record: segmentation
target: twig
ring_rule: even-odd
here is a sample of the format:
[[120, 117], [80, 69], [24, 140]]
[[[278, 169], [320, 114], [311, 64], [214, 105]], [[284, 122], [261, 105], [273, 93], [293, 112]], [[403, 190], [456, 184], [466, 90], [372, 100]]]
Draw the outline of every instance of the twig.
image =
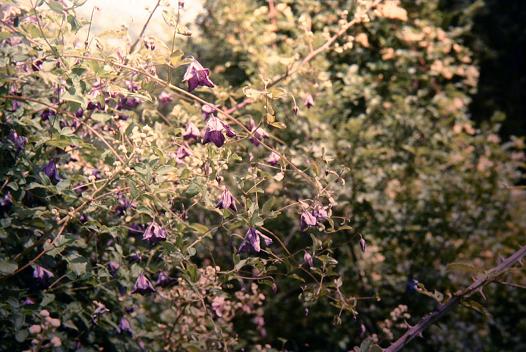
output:
[[399, 351], [405, 347], [408, 343], [416, 337], [421, 335], [424, 330], [438, 320], [461, 302], [464, 298], [468, 297], [474, 293], [482, 290], [483, 287], [492, 282], [496, 281], [496, 278], [522, 259], [526, 254], [526, 245], [525, 245], [495, 267], [487, 272], [467, 288], [465, 290], [458, 292], [446, 303], [442, 304], [434, 311], [423, 318], [415, 325], [411, 327], [397, 340], [384, 350], [384, 352], [394, 352]]
[[155, 6], [151, 12], [150, 12], [149, 16], [142, 29], [138, 37], [134, 43], [131, 45], [129, 53], [131, 54], [133, 53], [136, 47], [142, 38], [153, 16], [153, 15], [159, 6], [161, 2], [161, 0], [158, 0]]

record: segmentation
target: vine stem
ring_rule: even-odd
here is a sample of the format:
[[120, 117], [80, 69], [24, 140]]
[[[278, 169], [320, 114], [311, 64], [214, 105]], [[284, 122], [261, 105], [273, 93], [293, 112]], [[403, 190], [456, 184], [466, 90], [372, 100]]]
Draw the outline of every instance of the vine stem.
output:
[[517, 263], [526, 255], [526, 244], [509, 257], [504, 260], [498, 265], [488, 271], [465, 289], [458, 292], [447, 302], [442, 304], [431, 313], [422, 318], [417, 324], [411, 327], [397, 340], [382, 351], [387, 352], [396, 352], [401, 350], [412, 340], [416, 337], [421, 335], [423, 331], [445, 315], [465, 299], [476, 292], [481, 292], [482, 288], [492, 282], [497, 282], [496, 278]]

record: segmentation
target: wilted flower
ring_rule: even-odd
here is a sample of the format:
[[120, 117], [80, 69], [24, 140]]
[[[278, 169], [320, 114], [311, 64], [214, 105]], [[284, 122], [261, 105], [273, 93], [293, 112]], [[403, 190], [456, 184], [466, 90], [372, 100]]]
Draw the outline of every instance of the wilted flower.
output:
[[60, 179], [56, 165], [56, 162], [52, 159], [44, 166], [42, 170], [47, 177], [54, 183], [59, 183]]
[[314, 99], [312, 95], [310, 94], [308, 94], [305, 98], [304, 106], [308, 108], [306, 109], [310, 109], [313, 105], [314, 107]]
[[267, 159], [266, 158], [267, 163], [273, 166], [277, 165], [279, 162], [281, 158], [280, 155], [275, 152], [271, 152], [271, 153]]
[[200, 132], [198, 128], [192, 123], [191, 122], [187, 124], [185, 131], [183, 134], [183, 138], [186, 140], [191, 139], [198, 139], [200, 136]]
[[106, 313], [110, 312], [110, 311], [104, 304], [97, 301], [94, 301], [96, 308], [93, 313], [91, 317], [93, 322], [96, 323], [99, 317]]
[[118, 325], [118, 332], [121, 334], [127, 334], [130, 336], [134, 335], [132, 330], [131, 325], [128, 320], [124, 317], [121, 317], [121, 318]]
[[114, 261], [110, 261], [107, 265], [109, 271], [112, 276], [114, 276], [116, 274], [120, 267], [120, 264]]
[[312, 213], [308, 211], [304, 211], [301, 215], [300, 220], [300, 227], [301, 231], [303, 231], [309, 227], [317, 225], [317, 219]]
[[252, 227], [250, 227], [247, 232], [245, 237], [239, 248], [239, 252], [247, 252], [251, 249], [256, 252], [260, 252], [261, 249], [260, 242], [261, 237], [264, 241], [265, 245], [269, 246], [273, 242], [271, 238], [263, 234], [259, 231]]
[[222, 209], [230, 209], [233, 211], [237, 211], [236, 201], [235, 199], [229, 190], [225, 188], [216, 206], [217, 208]]
[[18, 152], [19, 152], [24, 149], [27, 142], [27, 138], [23, 136], [18, 135], [18, 133], [14, 130], [12, 130], [9, 135], [9, 140], [15, 145]]
[[188, 90], [191, 92], [196, 88], [200, 86], [207, 86], [213, 89], [214, 85], [213, 82], [209, 78], [210, 73], [209, 69], [203, 67], [198, 61], [194, 59], [188, 67], [186, 72], [184, 76], [183, 82], [188, 82]]
[[169, 276], [166, 272], [163, 271], [159, 273], [159, 274], [155, 284], [160, 287], [164, 287], [168, 286], [174, 282], [174, 279]]
[[48, 270], [44, 268], [39, 265], [35, 265], [33, 273], [33, 278], [34, 278], [41, 284], [47, 284], [48, 280], [53, 277], [54, 277], [54, 274]]
[[166, 105], [173, 101], [173, 100], [172, 96], [168, 93], [164, 91], [162, 91], [159, 96], [158, 98], [160, 103], [163, 105]]
[[250, 130], [252, 134], [250, 138], [249, 139], [250, 142], [256, 146], [259, 146], [261, 142], [263, 139], [268, 137], [268, 133], [262, 128], [257, 126], [252, 118], [251, 120], [250, 118], [247, 128], [250, 129]]
[[145, 231], [142, 238], [146, 241], [153, 244], [158, 242], [161, 241], [166, 240], [167, 235], [167, 231], [162, 227], [154, 221], [150, 223], [150, 224]]
[[133, 289], [131, 293], [138, 293], [142, 295], [147, 294], [151, 292], [155, 292], [155, 288], [152, 285], [150, 281], [145, 275], [141, 273], [138, 277], [134, 285]]
[[313, 258], [311, 254], [309, 252], [305, 251], [304, 256], [304, 260], [305, 264], [306, 264], [310, 267], [314, 266], [313, 265]]
[[190, 150], [184, 145], [182, 145], [177, 149], [176, 154], [176, 162], [178, 163], [182, 163], [186, 157], [190, 156], [192, 154]]
[[219, 119], [215, 117], [211, 117], [207, 122], [205, 131], [203, 139], [203, 144], [206, 144], [210, 142], [214, 143], [217, 147], [221, 147], [224, 144], [225, 140], [223, 133], [224, 128], [222, 123]]
[[203, 114], [205, 121], [209, 119], [211, 115], [212, 116], [217, 116], [217, 109], [210, 105], [206, 104], [204, 105], [203, 105], [201, 109]]

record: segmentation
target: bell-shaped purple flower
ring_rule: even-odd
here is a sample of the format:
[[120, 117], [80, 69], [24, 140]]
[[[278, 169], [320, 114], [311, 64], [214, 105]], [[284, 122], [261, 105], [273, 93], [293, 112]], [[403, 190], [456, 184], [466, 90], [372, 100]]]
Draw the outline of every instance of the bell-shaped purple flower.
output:
[[187, 140], [191, 139], [195, 139], [196, 141], [200, 136], [200, 132], [198, 128], [194, 124], [190, 122], [191, 123], [188, 123], [185, 130], [183, 134], [183, 139]]
[[155, 292], [155, 289], [149, 279], [142, 273], [138, 276], [138, 277], [131, 292], [132, 294], [137, 293], [144, 295], [153, 292]]
[[21, 303], [24, 305], [32, 305], [36, 303], [32, 298], [28, 296], [29, 297], [26, 297], [24, 301]]
[[119, 194], [117, 199], [118, 203], [115, 209], [116, 214], [120, 215], [118, 216], [123, 216], [126, 212], [129, 209], [135, 207], [135, 206], [134, 202], [133, 202], [124, 195], [122, 194], [123, 193]]
[[325, 220], [328, 218], [328, 212], [327, 207], [324, 207], [320, 204], [316, 204], [313, 209], [312, 214], [314, 216], [315, 216], [318, 222]]
[[135, 109], [139, 104], [140, 106], [141, 102], [138, 98], [134, 97], [121, 97], [117, 105], [116, 109], [119, 110], [130, 110]]
[[102, 106], [100, 102], [97, 102], [95, 103], [91, 101], [89, 101], [86, 108], [89, 111], [99, 110], [100, 111], [102, 110]]
[[255, 252], [260, 252], [261, 248], [260, 242], [262, 238], [266, 246], [272, 245], [272, 239], [254, 228], [250, 227], [247, 232], [244, 239], [239, 248], [238, 252], [247, 252], [251, 250]]
[[55, 276], [54, 275], [51, 271], [50, 271], [44, 268], [39, 265], [35, 265], [33, 273], [33, 278], [36, 279], [39, 284], [43, 284], [43, 285], [47, 284], [49, 279]]
[[301, 214], [300, 221], [300, 227], [301, 231], [303, 231], [309, 227], [318, 225], [317, 224], [317, 218], [309, 211], [305, 211]]
[[169, 276], [166, 272], [162, 271], [163, 272], [160, 272], [157, 278], [155, 285], [161, 287], [165, 287], [169, 286], [173, 283], [175, 279]]
[[259, 146], [261, 142], [264, 138], [268, 138], [268, 133], [262, 128], [257, 126], [253, 119], [250, 119], [247, 128], [250, 129], [250, 130], [252, 134], [249, 140], [253, 145], [258, 146]]
[[115, 275], [118, 271], [120, 267], [120, 264], [114, 261], [110, 261], [107, 265], [107, 267], [109, 271], [112, 276], [116, 276]]
[[210, 80], [209, 75], [210, 73], [209, 69], [203, 67], [198, 61], [194, 59], [188, 67], [183, 79], [183, 82], [187, 82], [188, 86], [188, 91], [192, 91], [196, 88], [200, 86], [207, 86], [212, 88], [216, 85]]
[[232, 138], [236, 137], [236, 133], [235, 132], [228, 124], [224, 123], [222, 123], [227, 137]]
[[76, 110], [75, 115], [75, 117], [80, 118], [82, 118], [84, 114], [84, 109], [81, 107], [80, 107]]
[[14, 130], [12, 130], [9, 135], [9, 139], [15, 146], [18, 152], [22, 151], [24, 149], [27, 142], [28, 141], [26, 137], [18, 135], [18, 133]]
[[366, 249], [366, 242], [364, 238], [362, 237], [361, 237], [359, 242], [362, 253], [365, 253]]
[[313, 258], [311, 254], [309, 252], [305, 251], [304, 256], [304, 263], [310, 267], [314, 266], [313, 265]]
[[281, 158], [280, 155], [275, 152], [271, 152], [271, 153], [267, 159], [266, 158], [267, 163], [273, 166], [277, 165], [279, 162]]
[[54, 110], [48, 109], [44, 109], [40, 114], [40, 116], [43, 121], [47, 121], [51, 118], [55, 116], [56, 116], [56, 112]]
[[130, 322], [124, 317], [121, 317], [121, 318], [118, 325], [118, 332], [121, 334], [126, 334], [130, 336], [134, 335], [133, 334], [133, 330], [132, 330]]
[[209, 119], [212, 116], [217, 116], [217, 112], [218, 113], [216, 108], [210, 105], [207, 104], [203, 105], [201, 109], [203, 114], [203, 116], [205, 121]]
[[60, 179], [56, 165], [56, 162], [52, 159], [44, 166], [42, 170], [47, 177], [54, 183], [59, 183]]
[[137, 92], [140, 88], [140, 84], [137, 83], [132, 80], [127, 80], [125, 81], [127, 89], [132, 92]]
[[237, 211], [236, 200], [229, 190], [225, 188], [216, 206], [217, 208], [222, 209], [229, 209], [235, 212]]
[[306, 109], [310, 109], [313, 105], [314, 107], [314, 99], [312, 95], [310, 94], [308, 94], [305, 98], [304, 106], [308, 108]]
[[210, 117], [207, 122], [203, 139], [203, 144], [206, 144], [212, 142], [218, 147], [222, 147], [225, 141], [225, 137], [223, 133], [224, 128], [222, 122], [218, 118], [214, 117]]
[[166, 240], [167, 236], [167, 231], [162, 227], [154, 221], [150, 223], [150, 224], [145, 231], [142, 238], [146, 241], [152, 244], [154, 244], [158, 242]]

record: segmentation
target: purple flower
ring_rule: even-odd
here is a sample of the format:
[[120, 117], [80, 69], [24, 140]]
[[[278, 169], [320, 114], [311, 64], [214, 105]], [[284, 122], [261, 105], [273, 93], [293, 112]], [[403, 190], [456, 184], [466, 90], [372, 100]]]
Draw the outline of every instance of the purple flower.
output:
[[149, 279], [142, 273], [138, 276], [138, 277], [131, 292], [132, 294], [137, 293], [143, 295], [147, 294], [151, 292], [155, 292], [155, 288], [152, 285]]
[[137, 92], [141, 86], [138, 84], [132, 80], [126, 80], [125, 82], [128, 90], [132, 92]]
[[313, 105], [314, 107], [314, 99], [312, 95], [310, 94], [308, 94], [305, 98], [304, 106], [308, 108], [306, 109], [310, 109]]
[[98, 180], [102, 179], [102, 175], [100, 171], [101, 170], [95, 169], [93, 169], [91, 173], [91, 175], [95, 177], [96, 180]]
[[107, 265], [109, 271], [112, 276], [116, 276], [115, 275], [119, 269], [120, 268], [120, 264], [114, 261], [110, 261]]
[[309, 227], [317, 225], [317, 219], [312, 213], [308, 211], [304, 211], [301, 215], [300, 220], [300, 227], [301, 231], [303, 231]]
[[212, 116], [217, 116], [217, 109], [210, 105], [207, 104], [203, 105], [201, 109], [204, 117], [205, 121], [209, 119]]
[[134, 335], [132, 330], [131, 325], [128, 320], [124, 317], [121, 317], [121, 318], [118, 325], [118, 332], [121, 334], [127, 334], [130, 336]]
[[210, 72], [209, 69], [203, 67], [198, 61], [194, 59], [188, 67], [183, 79], [183, 82], [188, 82], [188, 89], [191, 93], [191, 91], [200, 86], [207, 86], [211, 88], [214, 88], [214, 83], [210, 80], [209, 76]]
[[126, 97], [122, 96], [119, 101], [116, 108], [118, 110], [131, 110], [135, 108], [142, 103], [141, 102], [140, 100], [134, 97]]
[[102, 106], [100, 102], [97, 102], [95, 103], [91, 101], [87, 103], [87, 110], [89, 111], [100, 110], [98, 111], [102, 110]]
[[193, 154], [191, 152], [185, 145], [182, 145], [177, 149], [176, 154], [176, 162], [178, 163], [182, 163], [186, 157], [187, 157]]
[[56, 163], [54, 160], [50, 160], [42, 169], [45, 175], [54, 183], [59, 183], [60, 179], [56, 165]]
[[187, 124], [185, 131], [183, 134], [183, 138], [186, 140], [191, 139], [197, 139], [200, 137], [200, 133], [198, 128], [192, 123], [191, 122]]
[[299, 108], [295, 103], [292, 109], [292, 110], [294, 114], [295, 115], [297, 116], [299, 112]]
[[79, 216], [79, 222], [83, 224], [87, 222], [89, 220], [87, 215], [83, 213]]
[[361, 237], [359, 242], [362, 253], [365, 253], [366, 249], [366, 242], [363, 237]]
[[225, 130], [226, 134], [229, 138], [233, 138], [236, 137], [236, 133], [235, 132], [228, 124], [224, 123], [222, 123]]
[[327, 208], [322, 206], [321, 204], [318, 204], [314, 206], [312, 213], [313, 217], [314, 215], [318, 221], [322, 221], [328, 218], [328, 213]]
[[9, 210], [12, 206], [12, 196], [10, 192], [8, 192], [2, 197], [0, 197], [0, 214], [2, 214]]
[[34, 61], [31, 66], [33, 71], [36, 72], [36, 71], [40, 71], [42, 67], [43, 61], [40, 59], [38, 59]]
[[258, 146], [259, 146], [262, 140], [263, 139], [268, 137], [268, 133], [263, 129], [257, 126], [252, 118], [251, 120], [250, 118], [247, 128], [250, 129], [250, 130], [252, 134], [249, 140], [253, 145]]
[[36, 303], [32, 298], [28, 296], [29, 297], [26, 297], [24, 301], [21, 303], [24, 305], [32, 305]]
[[129, 260], [133, 262], [140, 262], [142, 260], [142, 256], [141, 253], [137, 252], [134, 253], [133, 253], [129, 256]]
[[7, 110], [11, 112], [15, 112], [22, 106], [21, 102], [20, 102], [16, 100], [12, 100], [11, 103], [11, 107], [10, 111], [9, 109]]
[[164, 91], [162, 91], [158, 97], [160, 104], [165, 105], [166, 105], [173, 101], [173, 100], [172, 96], [168, 93]]
[[144, 40], [144, 42], [145, 48], [152, 51], [155, 50], [155, 42], [152, 38], [148, 38]]
[[306, 264], [310, 267], [314, 266], [313, 265], [313, 258], [311, 254], [309, 252], [305, 251], [304, 256], [304, 260], [305, 264]]
[[44, 121], [48, 121], [49, 119], [50, 118], [56, 116], [56, 112], [50, 109], [44, 109], [40, 114], [41, 119]]
[[84, 113], [84, 111], [82, 107], [80, 107], [76, 110], [75, 115], [75, 117], [80, 118], [82, 118]]
[[145, 231], [142, 238], [146, 241], [150, 243], [154, 244], [158, 242], [166, 240], [167, 235], [167, 231], [165, 229], [155, 222], [151, 222], [147, 229]]
[[41, 284], [46, 284], [50, 278], [54, 277], [54, 274], [48, 270], [38, 265], [35, 265], [33, 273], [33, 278], [34, 278]]
[[261, 249], [260, 242], [261, 237], [264, 241], [265, 245], [269, 246], [273, 242], [271, 238], [263, 234], [259, 231], [252, 227], [250, 227], [247, 232], [245, 237], [239, 248], [238, 252], [247, 252], [251, 250], [255, 252], [260, 252]]
[[273, 166], [277, 165], [279, 162], [281, 158], [280, 155], [275, 152], [271, 152], [271, 153], [267, 159], [266, 158], [267, 163]]
[[229, 190], [225, 188], [216, 206], [217, 208], [222, 209], [229, 209], [235, 212], [237, 211], [236, 201], [235, 199]]
[[134, 207], [136, 205], [122, 193], [118, 195], [118, 204], [115, 209], [116, 214], [120, 215], [118, 216], [123, 216], [126, 212], [129, 209]]
[[222, 122], [218, 118], [214, 117], [210, 117], [207, 122], [205, 131], [203, 139], [203, 144], [206, 144], [210, 142], [214, 143], [218, 147], [224, 146], [225, 138], [223, 132], [224, 128]]
[[26, 137], [18, 135], [18, 133], [14, 130], [12, 130], [9, 135], [9, 139], [16, 147], [18, 153], [24, 149], [27, 142], [28, 141]]
[[93, 322], [96, 324], [99, 317], [111, 311], [102, 303], [95, 301], [94, 301], [96, 308], [93, 313], [91, 317]]
[[160, 272], [156, 281], [155, 285], [161, 287], [165, 287], [171, 285], [174, 281], [174, 279], [169, 276], [166, 272], [162, 271], [163, 272]]

